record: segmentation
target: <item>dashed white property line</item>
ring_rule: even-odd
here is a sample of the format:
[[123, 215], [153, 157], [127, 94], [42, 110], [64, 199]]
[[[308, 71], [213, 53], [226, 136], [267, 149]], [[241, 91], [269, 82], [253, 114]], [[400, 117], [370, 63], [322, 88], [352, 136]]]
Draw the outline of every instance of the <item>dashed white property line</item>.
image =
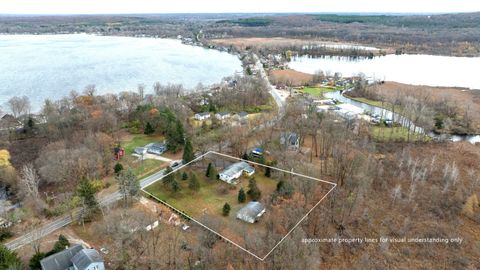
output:
[[[224, 154], [213, 151], [209, 151], [204, 154], [174, 170], [168, 174], [166, 174], [161, 178], [155, 181], [150, 183], [142, 188], [143, 192], [148, 195], [176, 211], [176, 212], [180, 214], [199, 225], [203, 228], [209, 231], [222, 238], [226, 241], [239, 248], [250, 255], [261, 261], [263, 261], [286, 239], [308, 216], [336, 187], [338, 185], [335, 183], [304, 175], [297, 173], [292, 172], [278, 168], [269, 166], [255, 162], [250, 161]], [[221, 156], [237, 160], [244, 161], [261, 166], [266, 167], [312, 180], [331, 185], [332, 187], [293, 227], [289, 231], [286, 235], [282, 237], [278, 243], [263, 257], [261, 257], [249, 250], [236, 243], [227, 237], [210, 228], [187, 214], [182, 210], [175, 207], [163, 200], [157, 197], [144, 189], [149, 186], [164, 178], [164, 177], [173, 173], [199, 160], [212, 153]]]

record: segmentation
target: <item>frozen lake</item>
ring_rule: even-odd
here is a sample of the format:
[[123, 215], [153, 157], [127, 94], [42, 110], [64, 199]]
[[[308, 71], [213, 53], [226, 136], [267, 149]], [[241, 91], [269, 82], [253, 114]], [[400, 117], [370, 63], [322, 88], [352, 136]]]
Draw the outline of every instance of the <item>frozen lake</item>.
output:
[[145, 84], [147, 93], [152, 91], [152, 85], [157, 81], [163, 84], [174, 83], [190, 88], [195, 87], [200, 81], [204, 86], [219, 82], [224, 77], [233, 75], [237, 71], [242, 71], [241, 62], [237, 57], [227, 53], [181, 44], [180, 40], [147, 38], [101, 36], [82, 34], [73, 35], [0, 35], [0, 106], [4, 106], [5, 102], [12, 96], [21, 96], [25, 95], [29, 97], [35, 110], [39, 109], [44, 99], [49, 98], [55, 100], [67, 95], [72, 89], [81, 92], [88, 85], [92, 84], [96, 85], [98, 94], [109, 93], [116, 93], [127, 90], [136, 90], [138, 84]]
[[304, 56], [295, 58], [289, 63], [289, 67], [295, 70], [312, 74], [319, 70], [332, 73], [339, 72], [344, 76], [350, 76], [359, 74], [360, 72], [373, 79], [393, 81], [406, 84], [419, 85], [460, 87], [475, 89], [480, 89], [480, 78], [478, 70], [480, 66], [480, 57], [471, 58], [467, 57], [455, 57], [424, 55], [406, 55], [390, 55], [375, 57], [372, 59], [354, 59], [346, 57], [335, 57], [311, 58]]

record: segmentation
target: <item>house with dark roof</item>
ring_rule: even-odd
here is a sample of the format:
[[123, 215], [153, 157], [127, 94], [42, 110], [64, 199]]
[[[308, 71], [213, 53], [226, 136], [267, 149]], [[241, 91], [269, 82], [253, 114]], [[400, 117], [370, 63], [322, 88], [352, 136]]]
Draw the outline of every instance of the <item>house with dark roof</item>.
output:
[[240, 120], [244, 120], [248, 119], [249, 114], [247, 112], [241, 111], [243, 112], [239, 112], [237, 115], [237, 118]]
[[81, 249], [71, 260], [72, 262], [75, 270], [104, 270], [105, 268], [103, 259], [96, 249]]
[[280, 136], [280, 144], [284, 146], [285, 146], [286, 149], [291, 150], [298, 150], [300, 145], [300, 137], [297, 133], [291, 132], [282, 132]]
[[264, 206], [260, 203], [255, 201], [252, 201], [238, 211], [236, 217], [239, 219], [249, 223], [254, 223], [264, 214], [266, 210]]
[[148, 144], [144, 147], [147, 149], [147, 153], [152, 154], [158, 155], [162, 155], [163, 153], [167, 151], [167, 145], [164, 143], [152, 143]]
[[242, 174], [244, 173], [249, 176], [253, 175], [255, 171], [255, 169], [245, 161], [241, 161], [230, 165], [221, 172], [219, 174], [219, 179], [230, 184], [236, 184], [237, 182], [236, 180], [241, 177]]
[[56, 253], [41, 260], [40, 263], [42, 270], [105, 270], [104, 261], [100, 254], [94, 249], [85, 249], [80, 245], [75, 245], [71, 247], [60, 252]]

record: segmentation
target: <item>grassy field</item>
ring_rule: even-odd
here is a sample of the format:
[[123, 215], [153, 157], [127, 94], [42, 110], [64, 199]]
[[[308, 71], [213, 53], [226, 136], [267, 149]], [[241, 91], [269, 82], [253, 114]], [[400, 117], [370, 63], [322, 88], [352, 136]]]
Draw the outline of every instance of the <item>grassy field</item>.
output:
[[[200, 184], [200, 190], [195, 192], [188, 188], [188, 180], [184, 181], [177, 177], [176, 178], [182, 189], [175, 193], [168, 187], [166, 187], [163, 183], [159, 182], [147, 188], [147, 191], [151, 193], [160, 199], [165, 201], [178, 209], [183, 211], [194, 218], [199, 218], [204, 212], [210, 215], [222, 217], [222, 208], [225, 203], [229, 203], [231, 207], [231, 211], [230, 218], [235, 219], [235, 213], [244, 205], [237, 202], [238, 191], [243, 187], [246, 192], [248, 189], [248, 177], [242, 177], [240, 182], [236, 185], [230, 185], [220, 180], [210, 180], [205, 176], [203, 171], [195, 171]], [[257, 172], [255, 175], [257, 185], [262, 192], [262, 197], [268, 196], [275, 191], [277, 182], [264, 176], [262, 172]], [[190, 175], [191, 169], [184, 170]]]
[[141, 134], [137, 135], [135, 135], [131, 138], [128, 139], [124, 141], [122, 141], [122, 146], [124, 147], [126, 155], [131, 155], [136, 147], [142, 147], [149, 143], [156, 142], [162, 142], [164, 139], [164, 137], [159, 135], [153, 136], [149, 136]]
[[304, 87], [303, 90], [304, 93], [307, 93], [313, 96], [320, 97], [322, 97], [325, 93], [337, 91], [339, 89], [334, 88], [324, 87]]
[[427, 136], [422, 135], [424, 134], [414, 133], [410, 133], [410, 137], [408, 137], [408, 129], [405, 127], [397, 127], [389, 128], [381, 126], [372, 126], [370, 129], [370, 133], [375, 140], [380, 141], [427, 141], [431, 139]]

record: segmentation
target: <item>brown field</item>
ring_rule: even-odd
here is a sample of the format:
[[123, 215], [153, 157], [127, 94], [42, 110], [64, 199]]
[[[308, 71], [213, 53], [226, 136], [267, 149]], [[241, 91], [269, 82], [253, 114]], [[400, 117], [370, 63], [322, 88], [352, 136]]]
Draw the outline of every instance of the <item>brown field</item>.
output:
[[270, 79], [273, 84], [282, 83], [287, 84], [293, 86], [303, 86], [311, 82], [313, 77], [313, 75], [289, 69], [285, 70], [274, 70], [270, 71], [269, 75]]
[[[247, 47], [259, 48], [276, 47], [281, 47], [298, 46], [312, 44], [340, 44], [344, 45], [346, 44], [357, 45], [359, 44], [344, 42], [337, 42], [319, 39], [297, 39], [293, 38], [273, 37], [253, 37], [249, 38], [235, 38], [213, 39], [209, 41], [213, 43], [224, 46], [233, 46], [239, 49], [244, 49]], [[391, 49], [380, 48], [389, 53], [395, 52]]]
[[446, 87], [417, 86], [391, 82], [387, 82], [383, 84], [371, 87], [372, 90], [381, 97], [387, 98], [393, 98], [397, 96], [412, 96], [419, 100], [423, 101], [432, 105], [443, 103], [447, 103], [456, 108], [458, 117], [462, 118], [466, 111], [472, 118], [472, 124], [475, 130], [480, 130], [480, 91], [476, 90], [471, 90], [462, 88]]

